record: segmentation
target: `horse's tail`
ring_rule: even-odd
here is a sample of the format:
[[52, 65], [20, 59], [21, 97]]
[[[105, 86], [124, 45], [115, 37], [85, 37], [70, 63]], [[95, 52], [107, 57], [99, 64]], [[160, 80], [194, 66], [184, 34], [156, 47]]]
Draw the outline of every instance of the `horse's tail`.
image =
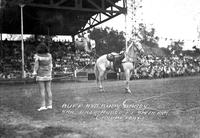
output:
[[97, 66], [97, 62], [94, 67], [95, 77], [98, 84], [99, 81], [99, 71]]

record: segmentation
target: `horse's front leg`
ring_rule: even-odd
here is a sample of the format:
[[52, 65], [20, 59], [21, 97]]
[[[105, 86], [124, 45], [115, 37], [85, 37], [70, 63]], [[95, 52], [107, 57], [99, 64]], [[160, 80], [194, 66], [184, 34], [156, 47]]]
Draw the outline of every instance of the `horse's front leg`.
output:
[[125, 71], [126, 81], [126, 85], [125, 89], [127, 93], [132, 93], [130, 89], [129, 84], [131, 73], [131, 71], [129, 69]]

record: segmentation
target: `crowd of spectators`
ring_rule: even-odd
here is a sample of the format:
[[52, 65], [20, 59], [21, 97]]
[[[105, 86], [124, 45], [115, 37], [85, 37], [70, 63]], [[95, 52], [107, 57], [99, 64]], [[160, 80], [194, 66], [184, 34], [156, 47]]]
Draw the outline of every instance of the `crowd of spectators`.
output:
[[[143, 56], [139, 62], [136, 65], [137, 70], [135, 72], [132, 77], [132, 79], [151, 78], [162, 78], [179, 76], [192, 75], [196, 74], [200, 72], [200, 61], [198, 58], [190, 56], [177, 56], [175, 55], [167, 57], [158, 57], [149, 55], [147, 56]], [[80, 51], [75, 51], [71, 43], [69, 42], [53, 42], [50, 46], [50, 51], [52, 55], [53, 59], [53, 75], [55, 76], [72, 75], [75, 69], [89, 68], [91, 69], [95, 63], [95, 58], [84, 52]], [[5, 42], [1, 44], [0, 57], [0, 79], [4, 79], [21, 78], [21, 49], [20, 42], [16, 42], [9, 41], [11, 42]], [[31, 75], [33, 67], [34, 62], [34, 58], [36, 43], [25, 42], [25, 70], [27, 79], [34, 77]]]
[[196, 57], [186, 56], [180, 56], [174, 55], [170, 57], [155, 57], [150, 55], [148, 56], [144, 56], [141, 60], [136, 66], [137, 69], [133, 75], [134, 80], [135, 79], [146, 78], [152, 79], [150, 78], [159, 78], [174, 77], [183, 76], [194, 75], [200, 72], [200, 59]]
[[[75, 69], [87, 68], [91, 67], [91, 65], [95, 63], [95, 60], [88, 54], [81, 51], [75, 51], [71, 42], [51, 42], [53, 43], [49, 44], [50, 50], [51, 55], [52, 53], [53, 61], [53, 75], [55, 76], [68, 75], [72, 75]], [[21, 48], [21, 42], [15, 41], [6, 41], [2, 43], [0, 51], [0, 79], [4, 79], [21, 78], [22, 67]], [[26, 78], [32, 78], [32, 72], [34, 63], [34, 59], [35, 49], [37, 45], [37, 42], [32, 43], [30, 42], [25, 42], [24, 48], [24, 52], [25, 72]]]

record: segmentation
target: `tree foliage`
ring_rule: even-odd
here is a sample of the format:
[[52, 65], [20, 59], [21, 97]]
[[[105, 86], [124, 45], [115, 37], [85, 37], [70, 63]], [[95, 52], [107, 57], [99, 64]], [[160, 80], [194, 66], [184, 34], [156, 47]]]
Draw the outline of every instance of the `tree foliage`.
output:
[[139, 25], [139, 29], [138, 34], [137, 34], [141, 41], [141, 43], [149, 47], [156, 48], [158, 48], [158, 42], [159, 38], [156, 36], [155, 35], [155, 28], [152, 28], [148, 29], [145, 24], [140, 23], [142, 24]]
[[105, 28], [94, 28], [90, 33], [91, 40], [92, 39], [96, 41], [96, 51], [98, 56], [112, 52], [120, 52], [125, 46], [125, 38], [123, 32], [118, 32], [118, 31], [111, 28], [111, 29], [107, 27]]

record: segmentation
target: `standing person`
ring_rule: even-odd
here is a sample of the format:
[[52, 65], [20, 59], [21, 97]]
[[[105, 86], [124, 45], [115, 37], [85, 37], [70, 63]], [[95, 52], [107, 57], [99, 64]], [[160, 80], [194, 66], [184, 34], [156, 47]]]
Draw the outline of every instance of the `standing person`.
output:
[[[39, 90], [41, 94], [42, 101], [41, 103], [41, 107], [37, 110], [40, 111], [48, 109], [52, 109], [52, 94], [51, 89], [52, 71], [52, 57], [47, 46], [43, 43], [41, 43], [37, 46], [36, 51], [36, 53], [34, 57], [35, 59], [34, 69], [33, 74], [34, 75], [36, 76], [36, 81], [38, 82], [39, 86]], [[48, 99], [46, 103], [45, 98], [46, 92]]]

